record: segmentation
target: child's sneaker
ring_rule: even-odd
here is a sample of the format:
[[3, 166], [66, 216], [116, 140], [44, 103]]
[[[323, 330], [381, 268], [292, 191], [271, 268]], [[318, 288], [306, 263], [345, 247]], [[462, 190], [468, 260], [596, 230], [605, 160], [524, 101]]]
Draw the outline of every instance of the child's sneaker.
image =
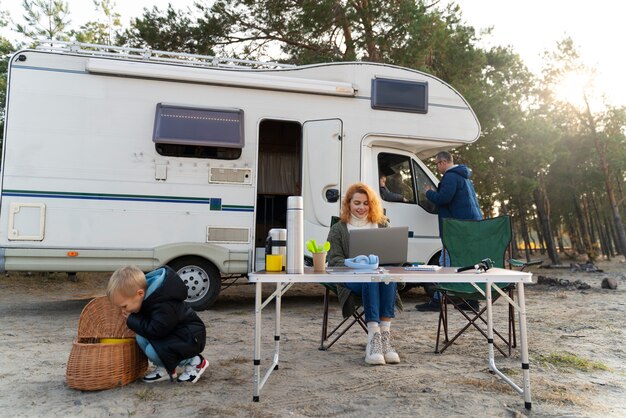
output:
[[143, 377], [143, 381], [147, 383], [152, 383], [164, 380], [169, 380], [169, 377], [167, 373], [164, 369], [160, 367], [156, 367], [153, 371], [147, 374]]
[[201, 355], [198, 356], [200, 360], [197, 365], [189, 364], [185, 366], [182, 374], [178, 377], [177, 382], [184, 382], [195, 383], [209, 366], [209, 362]]

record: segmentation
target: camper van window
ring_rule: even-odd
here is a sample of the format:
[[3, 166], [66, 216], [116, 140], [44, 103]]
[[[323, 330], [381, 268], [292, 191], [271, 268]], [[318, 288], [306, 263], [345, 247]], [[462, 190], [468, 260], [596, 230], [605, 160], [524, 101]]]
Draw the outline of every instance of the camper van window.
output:
[[244, 146], [243, 111], [238, 109], [208, 109], [192, 107], [169, 105], [157, 103], [153, 137], [153, 141], [157, 144], [182, 145], [197, 147], [233, 148], [240, 149]]
[[434, 189], [436, 189], [436, 186], [424, 171], [417, 163], [418, 162], [413, 161], [413, 164], [418, 194], [418, 204], [429, 213], [437, 214], [438, 210], [436, 205], [427, 199], [424, 190], [425, 186], [429, 186]]
[[378, 156], [379, 180], [379, 190], [382, 199], [386, 201], [409, 203], [415, 203], [414, 184], [410, 160], [408, 156], [389, 153], [380, 153]]
[[398, 80], [379, 78], [372, 79], [371, 107], [374, 109], [419, 113], [428, 113], [428, 83], [403, 80]]

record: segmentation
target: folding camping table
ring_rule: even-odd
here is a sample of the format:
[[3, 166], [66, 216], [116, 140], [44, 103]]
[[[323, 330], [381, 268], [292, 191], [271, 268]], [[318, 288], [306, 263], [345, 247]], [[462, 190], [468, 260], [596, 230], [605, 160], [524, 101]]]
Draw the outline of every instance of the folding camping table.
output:
[[[305, 268], [303, 274], [287, 274], [283, 272], [268, 272], [262, 271], [249, 273], [248, 281], [256, 283], [254, 341], [254, 356], [253, 401], [259, 401], [261, 390], [274, 370], [278, 369], [280, 349], [281, 317], [281, 297], [294, 283], [336, 283], [359, 282], [386, 282], [429, 283], [462, 282], [471, 284], [486, 297], [487, 317], [488, 355], [489, 369], [507, 383], [523, 397], [526, 409], [531, 409], [531, 403], [525, 297], [524, 292], [524, 283], [532, 283], [532, 273], [498, 268], [493, 268], [481, 273], [470, 271], [456, 273], [454, 268], [445, 268], [435, 271], [410, 271], [400, 267], [387, 267], [371, 272], [357, 272], [347, 269], [335, 269], [331, 272], [315, 272], [310, 268]], [[519, 317], [521, 364], [523, 380], [522, 388], [496, 368], [493, 341], [492, 288], [517, 309]], [[261, 327], [262, 311], [273, 299], [275, 302], [274, 359], [265, 373], [261, 378]], [[516, 283], [518, 298], [516, 303], [497, 286], [492, 285], [496, 283]], [[267, 299], [263, 300], [262, 287], [264, 283], [276, 283], [276, 289]], [[486, 282], [485, 293], [475, 284]]]

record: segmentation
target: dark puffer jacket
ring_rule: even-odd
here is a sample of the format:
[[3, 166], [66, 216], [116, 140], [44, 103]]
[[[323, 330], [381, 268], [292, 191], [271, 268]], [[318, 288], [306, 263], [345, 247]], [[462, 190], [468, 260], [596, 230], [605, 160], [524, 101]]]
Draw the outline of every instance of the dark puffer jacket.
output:
[[147, 273], [148, 288], [139, 313], [128, 315], [127, 326], [133, 331], [149, 340], [171, 376], [180, 361], [196, 356], [203, 351], [206, 341], [206, 329], [204, 323], [193, 310], [185, 302], [187, 295], [187, 288], [179, 276], [167, 266]]
[[471, 220], [481, 220], [482, 216], [473, 185], [470, 180], [471, 172], [465, 165], [456, 165], [447, 170], [438, 186], [437, 191], [431, 190], [427, 191], [426, 198], [438, 206], [439, 227], [440, 237], [442, 230], [442, 219], [449, 218]]

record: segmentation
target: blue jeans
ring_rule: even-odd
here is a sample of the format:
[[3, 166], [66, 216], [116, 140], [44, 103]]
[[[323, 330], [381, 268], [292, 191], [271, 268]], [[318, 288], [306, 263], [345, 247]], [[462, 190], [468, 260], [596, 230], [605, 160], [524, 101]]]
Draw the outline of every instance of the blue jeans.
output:
[[[439, 265], [443, 267], [449, 267], [451, 266], [449, 252], [448, 254], [447, 250], [443, 250], [440, 255], [439, 261]], [[444, 252], [445, 254], [445, 266], [444, 263]]]
[[365, 322], [380, 322], [380, 317], [394, 318], [396, 293], [397, 283], [393, 282], [386, 284], [382, 283], [345, 283], [345, 286], [349, 288], [352, 292], [358, 295], [362, 298], [365, 315]]
[[[166, 368], [158, 355], [152, 344], [144, 337], [140, 335], [136, 334], [136, 341], [141, 349], [152, 363], [159, 367]], [[177, 365], [182, 367], [190, 363], [192, 359], [192, 358], [183, 360]]]
[[[450, 267], [451, 265], [449, 253], [445, 249], [441, 251], [441, 252], [439, 260], [439, 265], [443, 267]], [[441, 293], [437, 291], [433, 293], [433, 300], [438, 301], [442, 299]], [[445, 254], [445, 266], [444, 263], [444, 252]]]

